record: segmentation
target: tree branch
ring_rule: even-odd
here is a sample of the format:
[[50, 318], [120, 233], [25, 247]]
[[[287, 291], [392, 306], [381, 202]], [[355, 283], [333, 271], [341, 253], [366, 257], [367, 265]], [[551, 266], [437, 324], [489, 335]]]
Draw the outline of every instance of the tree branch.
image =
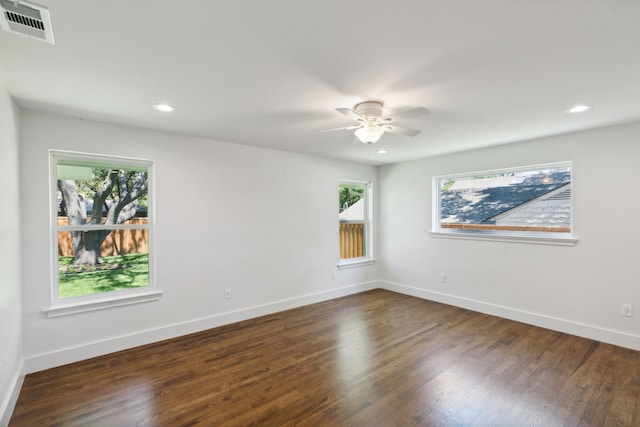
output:
[[76, 184], [74, 180], [59, 180], [59, 186], [66, 208], [69, 225], [82, 225], [86, 224], [86, 206], [82, 197], [77, 192]]
[[118, 175], [119, 185], [119, 192], [120, 190], [119, 198], [121, 199], [126, 198], [129, 193], [127, 186], [127, 176], [125, 171], [124, 170], [120, 170]]
[[[120, 180], [121, 198], [111, 206], [107, 214], [106, 224], [119, 224], [133, 217], [136, 211], [137, 203], [132, 203], [148, 192], [148, 181], [145, 179], [147, 175], [143, 172], [139, 172], [130, 192], [126, 186], [126, 177], [124, 181], [124, 188], [123, 190], [122, 175]], [[121, 194], [125, 194], [124, 198]]]
[[117, 175], [118, 171], [114, 170], [109, 170], [107, 176], [103, 182], [101, 186], [94, 194], [94, 199], [90, 224], [99, 224], [102, 216], [102, 208], [105, 204], [106, 199], [111, 193], [113, 189], [115, 179]]

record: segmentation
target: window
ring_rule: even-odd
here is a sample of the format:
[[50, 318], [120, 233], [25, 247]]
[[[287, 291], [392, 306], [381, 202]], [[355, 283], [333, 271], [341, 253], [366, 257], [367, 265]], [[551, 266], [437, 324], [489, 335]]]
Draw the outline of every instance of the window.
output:
[[372, 262], [370, 214], [371, 209], [370, 184], [362, 182], [340, 181], [338, 187], [338, 208], [340, 253], [340, 267], [367, 264]]
[[434, 212], [434, 232], [460, 237], [472, 235], [490, 237], [498, 236], [572, 240], [572, 181], [571, 162], [562, 163], [434, 177], [434, 189], [436, 212]]
[[153, 166], [152, 161], [57, 151], [50, 151], [52, 233], [52, 307], [44, 311], [53, 316], [158, 299], [159, 294], [155, 289], [152, 265], [152, 233], [153, 229], [152, 202], [152, 186]]

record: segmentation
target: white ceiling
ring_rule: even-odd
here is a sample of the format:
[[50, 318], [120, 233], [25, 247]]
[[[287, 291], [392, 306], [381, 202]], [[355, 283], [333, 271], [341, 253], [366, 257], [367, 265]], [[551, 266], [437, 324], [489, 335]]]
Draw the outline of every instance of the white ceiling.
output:
[[[388, 163], [630, 121], [640, 120], [640, 0], [404, 0], [396, 2], [377, 0], [182, 0], [33, 0], [49, 8], [56, 44], [52, 45], [0, 31], [0, 77], [20, 107], [276, 149], [372, 163]], [[354, 144], [351, 131], [320, 132], [355, 123], [333, 110], [371, 99], [384, 101], [386, 114], [423, 106], [431, 112], [397, 124], [422, 130], [417, 137], [387, 134], [372, 148], [390, 151], [380, 156], [361, 143]], [[578, 103], [594, 104], [593, 109], [579, 116], [563, 112]], [[156, 102], [168, 102], [179, 109], [170, 115], [150, 108]]]

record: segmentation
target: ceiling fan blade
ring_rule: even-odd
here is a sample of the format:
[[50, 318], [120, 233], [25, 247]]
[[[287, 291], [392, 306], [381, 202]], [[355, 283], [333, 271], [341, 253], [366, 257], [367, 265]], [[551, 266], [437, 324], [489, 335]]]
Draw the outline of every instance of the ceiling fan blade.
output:
[[320, 131], [322, 132], [327, 132], [343, 130], [353, 130], [361, 127], [361, 125], [354, 125], [352, 126], [336, 128], [324, 130]]
[[400, 134], [408, 136], [416, 136], [422, 132], [419, 130], [412, 129], [406, 128], [390, 125], [383, 125], [382, 127], [384, 128], [385, 132]]
[[366, 120], [356, 112], [353, 110], [349, 108], [335, 108], [335, 110], [352, 119], [358, 122], [363, 122]]
[[388, 116], [383, 117], [378, 120], [383, 123], [389, 123], [394, 122], [400, 120], [418, 116], [428, 114], [429, 110], [423, 107], [419, 107], [414, 109], [413, 109]]

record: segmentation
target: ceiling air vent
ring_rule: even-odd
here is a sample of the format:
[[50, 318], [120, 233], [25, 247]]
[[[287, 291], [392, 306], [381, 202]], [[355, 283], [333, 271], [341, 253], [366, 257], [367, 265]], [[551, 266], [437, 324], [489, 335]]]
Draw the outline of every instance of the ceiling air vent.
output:
[[0, 0], [1, 13], [0, 20], [0, 26], [5, 31], [10, 33], [19, 34], [44, 41], [51, 44], [55, 43], [48, 9], [25, 1], [17, 0]]

